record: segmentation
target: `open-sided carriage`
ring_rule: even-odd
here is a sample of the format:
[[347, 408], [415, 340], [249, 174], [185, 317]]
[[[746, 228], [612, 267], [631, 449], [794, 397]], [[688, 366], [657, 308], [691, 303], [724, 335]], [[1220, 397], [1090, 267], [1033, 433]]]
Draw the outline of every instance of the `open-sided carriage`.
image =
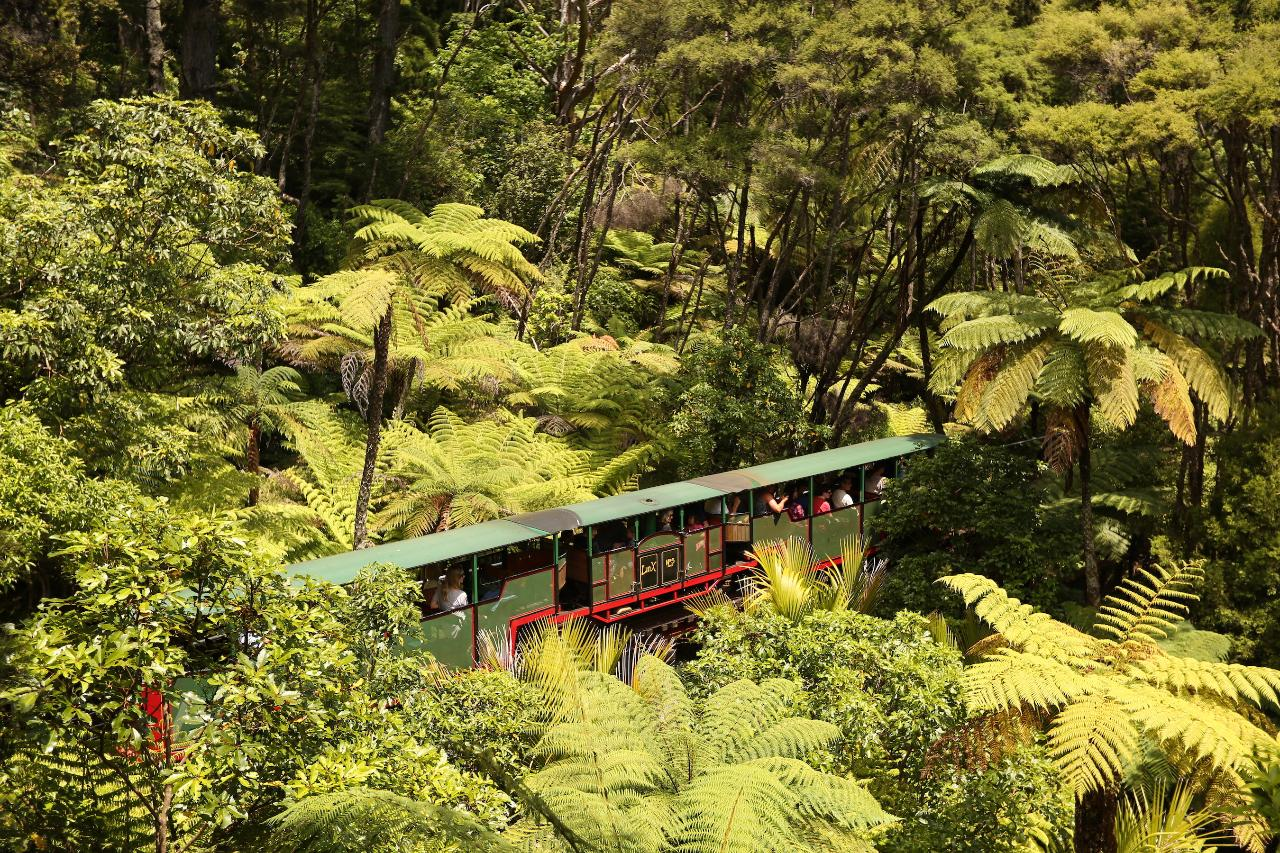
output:
[[[622, 622], [646, 628], [675, 626], [688, 616], [681, 603], [715, 587], [731, 584], [752, 567], [747, 556], [752, 542], [797, 537], [810, 541], [817, 556], [837, 560], [842, 540], [856, 534], [871, 542], [880, 497], [872, 476], [894, 476], [905, 458], [937, 445], [942, 436], [921, 435], [878, 440], [474, 525], [297, 564], [290, 571], [342, 584], [351, 582], [362, 568], [382, 562], [418, 571], [428, 603], [447, 574], [463, 580], [448, 609], [425, 608], [423, 624], [426, 647], [443, 663], [458, 667], [474, 665], [480, 632], [494, 632], [514, 642], [521, 627], [543, 619], [589, 618], [604, 624]], [[789, 485], [794, 494], [809, 496], [803, 517], [771, 511], [762, 498]], [[848, 480], [849, 504], [818, 513], [814, 497], [825, 486]]]

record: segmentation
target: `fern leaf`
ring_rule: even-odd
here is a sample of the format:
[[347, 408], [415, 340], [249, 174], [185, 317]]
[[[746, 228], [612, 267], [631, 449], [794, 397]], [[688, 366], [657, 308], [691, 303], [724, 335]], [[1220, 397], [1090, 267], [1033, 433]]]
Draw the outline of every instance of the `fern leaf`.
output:
[[1137, 332], [1119, 312], [1111, 310], [1097, 310], [1081, 307], [1074, 307], [1063, 310], [1059, 324], [1059, 331], [1064, 335], [1080, 343], [1087, 344], [1100, 344], [1125, 350], [1131, 349], [1137, 344]]
[[1197, 563], [1188, 563], [1169, 568], [1156, 566], [1152, 571], [1138, 567], [1135, 576], [1127, 578], [1105, 599], [1100, 607], [1095, 627], [1098, 632], [1108, 635], [1121, 644], [1136, 642], [1152, 643], [1167, 636], [1167, 631], [1183, 619], [1188, 611], [1188, 603], [1197, 599], [1194, 589], [1203, 577], [1203, 571]]
[[1055, 716], [1049, 731], [1049, 748], [1065, 779], [1077, 796], [1092, 791], [1111, 788], [1121, 778], [1138, 753], [1139, 734], [1128, 718], [1123, 706], [1104, 695], [1087, 695], [1077, 699]]

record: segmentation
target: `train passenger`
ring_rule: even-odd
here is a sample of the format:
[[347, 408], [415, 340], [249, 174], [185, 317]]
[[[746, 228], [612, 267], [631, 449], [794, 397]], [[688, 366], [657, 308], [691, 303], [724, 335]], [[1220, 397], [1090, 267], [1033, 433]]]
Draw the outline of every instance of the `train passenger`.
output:
[[867, 484], [868, 499], [879, 500], [882, 496], [883, 490], [888, 479], [884, 466], [877, 464], [868, 475]]
[[851, 506], [855, 503], [855, 499], [852, 494], [853, 486], [853, 478], [846, 475], [839, 480], [838, 487], [832, 492], [830, 500], [832, 507], [837, 510]]
[[708, 522], [702, 513], [694, 511], [689, 514], [686, 530], [691, 532], [701, 530], [708, 527]]
[[600, 533], [596, 548], [597, 553], [615, 550], [621, 548], [632, 547], [633, 543], [629, 526], [624, 522], [618, 521], [612, 523]]
[[806, 516], [806, 509], [801, 490], [800, 485], [793, 485], [787, 499], [788, 503], [787, 510], [789, 518], [793, 521], [798, 521], [803, 520]]
[[818, 486], [814, 501], [813, 512], [814, 516], [831, 512], [832, 506], [830, 501], [831, 491], [830, 486]]
[[469, 602], [467, 594], [463, 588], [464, 582], [464, 573], [461, 568], [456, 566], [448, 569], [443, 577], [432, 598], [431, 606], [438, 610], [452, 610], [467, 605]]
[[776, 497], [774, 487], [766, 486], [761, 489], [757, 497], [756, 515], [761, 516], [771, 513], [779, 516], [786, 508], [788, 497], [784, 495], [780, 498]]
[[658, 523], [657, 532], [670, 532], [674, 531], [675, 523], [675, 519], [674, 510], [668, 509], [663, 511], [659, 516]]

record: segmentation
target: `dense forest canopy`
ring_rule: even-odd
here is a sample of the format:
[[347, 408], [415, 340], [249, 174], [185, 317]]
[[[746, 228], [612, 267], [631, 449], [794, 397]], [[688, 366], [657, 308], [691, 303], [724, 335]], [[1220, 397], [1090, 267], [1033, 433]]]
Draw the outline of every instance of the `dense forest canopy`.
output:
[[[0, 0], [0, 740], [0, 846], [8, 850], [491, 850], [1275, 851], [1280, 827], [1280, 79], [1280, 7], [1270, 0], [837, 0], [520, 0], [463, 6], [416, 0]], [[869, 439], [923, 432], [949, 436], [887, 485], [873, 557], [849, 543], [841, 572], [819, 571], [800, 543], [755, 543], [759, 570], [745, 598], [708, 597], [684, 661], [655, 640], [549, 627], [473, 672], [447, 672], [420, 648], [421, 587], [413, 573], [382, 565], [343, 587], [289, 579], [287, 564]]]

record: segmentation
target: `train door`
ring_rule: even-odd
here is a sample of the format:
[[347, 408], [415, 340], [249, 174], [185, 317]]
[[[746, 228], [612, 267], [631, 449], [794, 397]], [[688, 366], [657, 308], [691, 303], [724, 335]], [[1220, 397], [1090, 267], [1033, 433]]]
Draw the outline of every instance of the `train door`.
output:
[[641, 591], [676, 582], [680, 579], [683, 562], [683, 545], [681, 535], [673, 533], [659, 533], [644, 539], [638, 548], [637, 565], [638, 584]]

